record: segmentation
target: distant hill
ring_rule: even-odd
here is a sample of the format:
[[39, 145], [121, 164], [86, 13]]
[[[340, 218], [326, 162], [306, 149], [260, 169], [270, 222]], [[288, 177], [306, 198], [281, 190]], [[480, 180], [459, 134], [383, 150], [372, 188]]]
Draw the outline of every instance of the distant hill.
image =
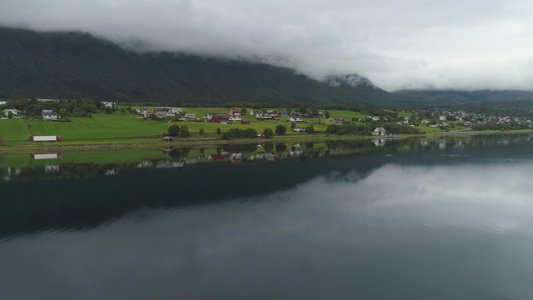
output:
[[114, 43], [85, 33], [73, 32], [38, 32], [0, 27], [0, 98], [14, 99], [35, 97], [42, 98], [78, 98], [85, 97], [97, 100], [113, 100], [133, 102], [157, 102], [165, 104], [185, 103], [216, 104], [231, 102], [302, 103], [324, 103], [386, 105], [394, 104], [396, 97], [374, 86], [365, 78], [354, 75], [332, 78], [325, 82], [319, 82], [290, 69], [275, 67], [264, 64], [172, 53], [139, 53], [123, 49]]
[[505, 102], [518, 100], [525, 101], [533, 101], [533, 92], [525, 91], [516, 91], [512, 90], [496, 91], [487, 90], [473, 91], [443, 90], [404, 90], [391, 93], [397, 97], [397, 104], [402, 105], [411, 106], [415, 105], [422, 106], [433, 106], [471, 104], [476, 104], [492, 102]]

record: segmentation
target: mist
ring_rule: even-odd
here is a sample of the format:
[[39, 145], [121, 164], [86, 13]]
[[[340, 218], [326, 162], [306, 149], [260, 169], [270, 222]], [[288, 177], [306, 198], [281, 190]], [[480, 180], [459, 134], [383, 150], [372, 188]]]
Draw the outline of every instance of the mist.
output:
[[477, 0], [430, 2], [422, 0], [402, 1], [350, 1], [346, 0], [326, 1], [258, 1], [230, 0], [208, 1], [167, 0], [155, 1], [141, 0], [87, 1], [1, 0], [0, 25], [43, 31], [85, 31], [111, 40], [123, 46], [141, 51], [172, 51], [268, 63], [276, 66], [292, 68], [320, 81], [329, 75], [358, 74], [369, 78], [375, 85], [389, 91], [404, 89], [457, 89], [468, 90], [491, 89], [495, 90], [508, 89], [533, 90], [533, 17], [533, 1], [481, 1]]

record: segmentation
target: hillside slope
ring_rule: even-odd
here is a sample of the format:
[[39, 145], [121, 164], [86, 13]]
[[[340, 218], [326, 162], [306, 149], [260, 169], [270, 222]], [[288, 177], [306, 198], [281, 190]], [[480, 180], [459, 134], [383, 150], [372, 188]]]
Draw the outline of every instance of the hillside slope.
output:
[[171, 53], [141, 53], [125, 50], [112, 42], [79, 32], [38, 32], [0, 27], [0, 98], [16, 99], [33, 97], [46, 98], [75, 98], [86, 97], [98, 100], [112, 100], [138, 102], [147, 101], [169, 104], [181, 103], [218, 104], [229, 102], [308, 103], [331, 103], [386, 105], [395, 103], [395, 97], [385, 91], [373, 86], [365, 84], [348, 86], [340, 84], [335, 86], [327, 83], [317, 81], [288, 69], [263, 64]]
[[525, 91], [506, 90], [500, 91], [485, 90], [473, 91], [445, 90], [403, 90], [391, 93], [397, 97], [397, 104], [409, 106], [411, 105], [426, 106], [443, 106], [469, 104], [479, 104], [491, 102], [508, 102], [511, 106], [511, 101], [533, 101], [533, 92]]

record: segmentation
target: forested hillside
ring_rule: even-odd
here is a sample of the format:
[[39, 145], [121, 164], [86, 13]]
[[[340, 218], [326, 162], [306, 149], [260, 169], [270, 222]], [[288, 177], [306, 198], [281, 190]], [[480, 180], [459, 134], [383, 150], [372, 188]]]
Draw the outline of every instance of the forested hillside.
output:
[[108, 100], [135, 102], [156, 102], [164, 104], [188, 103], [205, 104], [218, 104], [232, 102], [301, 103], [330, 103], [383, 105], [394, 104], [395, 97], [380, 89], [366, 84], [358, 86], [341, 85], [333, 86], [296, 73], [292, 70], [263, 64], [203, 57], [172, 53], [139, 53], [126, 50], [109, 41], [97, 38], [86, 33], [70, 32], [36, 32], [22, 29], [0, 28], [0, 98], [21, 99], [34, 97], [45, 98], [91, 98], [97, 101]]

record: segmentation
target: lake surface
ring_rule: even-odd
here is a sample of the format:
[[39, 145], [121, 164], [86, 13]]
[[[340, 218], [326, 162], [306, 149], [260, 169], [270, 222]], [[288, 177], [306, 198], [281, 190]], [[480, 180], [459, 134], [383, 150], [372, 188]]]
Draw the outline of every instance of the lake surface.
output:
[[530, 135], [515, 135], [392, 141], [332, 142], [309, 145], [274, 145], [268, 152], [258, 145], [227, 149], [178, 149], [153, 153], [63, 153], [56, 157], [4, 155], [0, 167], [2, 178], [0, 182], [0, 299], [531, 299], [533, 292], [533, 142]]

